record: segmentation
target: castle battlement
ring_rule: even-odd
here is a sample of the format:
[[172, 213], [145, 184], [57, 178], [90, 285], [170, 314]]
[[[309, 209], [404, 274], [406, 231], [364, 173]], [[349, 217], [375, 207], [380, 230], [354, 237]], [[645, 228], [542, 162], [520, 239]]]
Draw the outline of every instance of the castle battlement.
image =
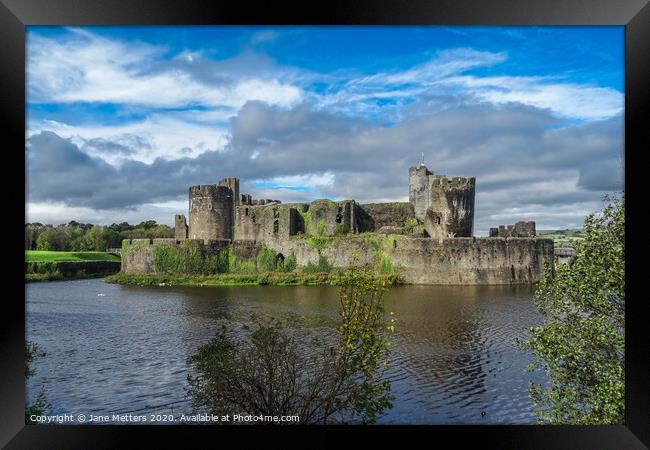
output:
[[445, 189], [452, 189], [475, 188], [475, 177], [453, 177], [450, 181], [446, 175], [433, 175], [429, 177], [432, 186], [434, 186]]

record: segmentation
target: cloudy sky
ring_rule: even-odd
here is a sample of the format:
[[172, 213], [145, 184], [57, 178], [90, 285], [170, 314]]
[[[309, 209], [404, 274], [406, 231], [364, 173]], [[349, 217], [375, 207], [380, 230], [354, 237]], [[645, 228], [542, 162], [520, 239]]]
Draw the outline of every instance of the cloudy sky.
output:
[[211, 184], [228, 175], [241, 178], [241, 190], [259, 198], [276, 198], [285, 202], [329, 198], [375, 202], [408, 200], [408, 167], [419, 163], [422, 151], [430, 171], [451, 176], [476, 176], [475, 233], [484, 236], [490, 226], [535, 219], [538, 229], [580, 227], [585, 214], [600, 208], [602, 193], [623, 189], [624, 27], [93, 27], [75, 28], [28, 26], [27, 31], [27, 221], [58, 224], [72, 220], [103, 224], [150, 219], [173, 226], [173, 214], [187, 212], [187, 188], [194, 184]]

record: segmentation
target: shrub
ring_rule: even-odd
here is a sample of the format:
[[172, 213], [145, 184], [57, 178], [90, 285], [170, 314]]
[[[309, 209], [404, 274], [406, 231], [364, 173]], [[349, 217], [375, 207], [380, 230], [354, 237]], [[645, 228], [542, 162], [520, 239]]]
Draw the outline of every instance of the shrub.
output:
[[349, 233], [349, 226], [346, 224], [339, 224], [335, 231], [335, 234], [345, 234]]
[[325, 233], [326, 226], [324, 221], [322, 220], [321, 220], [317, 223], [316, 230], [318, 236], [323, 236]]
[[555, 424], [623, 424], [625, 419], [625, 207], [623, 198], [604, 198], [610, 201], [600, 213], [591, 214], [585, 218], [584, 232], [586, 237], [577, 246], [575, 259], [572, 266], [547, 267], [545, 276], [535, 289], [535, 306], [546, 317], [542, 324], [529, 330], [526, 340], [519, 344], [533, 351], [535, 360], [530, 369], [541, 368], [548, 374], [550, 383], [546, 385], [531, 384], [530, 393], [539, 422]]
[[379, 274], [385, 275], [394, 273], [394, 268], [392, 264], [391, 260], [389, 256], [386, 252], [381, 252], [378, 263], [376, 269]]
[[330, 263], [328, 259], [325, 255], [319, 255], [318, 263], [314, 264], [314, 263], [310, 261], [301, 269], [305, 273], [329, 273], [333, 270], [333, 266]]
[[273, 250], [267, 248], [263, 248], [258, 254], [256, 259], [257, 263], [257, 270], [264, 272], [272, 272], [276, 270], [278, 263], [278, 254]]
[[296, 257], [294, 253], [291, 253], [284, 261], [282, 265], [281, 271], [286, 272], [291, 272], [296, 269], [297, 265], [297, 261]]
[[249, 336], [244, 337], [225, 328], [187, 360], [196, 375], [188, 375], [188, 393], [195, 407], [205, 409], [207, 413], [222, 416], [234, 411], [267, 416], [296, 415], [302, 424], [325, 424], [333, 422], [359, 421], [363, 423], [374, 423], [384, 409], [391, 408], [390, 382], [384, 375], [389, 347], [388, 333], [394, 331], [393, 320], [385, 322], [383, 303], [384, 284], [368, 269], [352, 268], [340, 277], [339, 302], [340, 323], [336, 329], [336, 334], [318, 347], [321, 342], [313, 339], [310, 348], [317, 350], [305, 352], [302, 343], [276, 323], [259, 325]]

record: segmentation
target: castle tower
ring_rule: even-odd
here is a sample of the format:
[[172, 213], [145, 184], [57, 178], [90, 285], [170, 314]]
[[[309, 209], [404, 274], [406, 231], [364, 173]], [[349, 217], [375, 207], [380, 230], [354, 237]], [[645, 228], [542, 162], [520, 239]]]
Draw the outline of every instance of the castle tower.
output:
[[232, 239], [233, 227], [234, 201], [232, 189], [226, 186], [206, 185], [197, 185], [189, 188], [189, 230], [188, 234], [190, 239], [216, 240], [221, 239]]
[[475, 178], [454, 177], [450, 180], [445, 176], [435, 175], [422, 164], [418, 166], [414, 166], [409, 168], [409, 202], [413, 205], [416, 218], [423, 223], [429, 236], [436, 238], [461, 237], [471, 237], [473, 233], [474, 205], [475, 201]]
[[231, 190], [233, 198], [233, 203], [231, 223], [231, 239], [234, 235], [234, 232], [236, 216], [236, 207], [241, 205], [241, 201], [239, 187], [239, 179], [235, 177], [230, 177], [219, 180], [216, 186], [226, 186]]
[[175, 215], [175, 240], [183, 240], [188, 238], [188, 229], [185, 215]]
[[409, 168], [409, 202], [414, 206], [415, 216], [420, 222], [424, 222], [426, 211], [429, 205], [429, 176], [434, 174], [421, 164], [420, 166], [413, 166]]

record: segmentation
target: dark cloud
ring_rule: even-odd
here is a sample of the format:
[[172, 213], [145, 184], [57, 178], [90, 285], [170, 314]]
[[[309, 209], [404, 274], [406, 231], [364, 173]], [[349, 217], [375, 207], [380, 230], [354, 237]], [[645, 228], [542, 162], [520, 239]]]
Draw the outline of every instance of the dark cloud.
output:
[[130, 146], [125, 145], [102, 138], [95, 138], [88, 140], [83, 144], [82, 149], [85, 152], [92, 152], [94, 151], [101, 154], [112, 155], [126, 156], [135, 154], [137, 150], [133, 147], [142, 147], [146, 146], [151, 147], [140, 137], [136, 136], [132, 136], [132, 142], [129, 142]]
[[[497, 221], [536, 220], [550, 224], [575, 222], [605, 191], [620, 189], [622, 180], [622, 117], [582, 125], [566, 125], [542, 110], [517, 104], [496, 106], [484, 104], [456, 104], [435, 112], [426, 112], [392, 126], [379, 125], [367, 120], [325, 113], [305, 103], [288, 110], [249, 101], [230, 122], [232, 138], [225, 150], [206, 152], [197, 157], [173, 160], [157, 159], [151, 164], [126, 160], [119, 168], [89, 156], [72, 143], [50, 132], [44, 132], [30, 138], [28, 151], [29, 201], [60, 201], [72, 206], [88, 206], [96, 209], [136, 207], [144, 203], [184, 198], [190, 184], [213, 183], [224, 176], [237, 176], [250, 193], [283, 200], [300, 200], [316, 194], [340, 198], [354, 198], [362, 202], [389, 200], [406, 200], [408, 195], [408, 167], [419, 162], [421, 152], [425, 152], [427, 166], [436, 173], [477, 177], [477, 199], [476, 230], [485, 230]], [[284, 190], [276, 195], [256, 190], [250, 181], [326, 172], [334, 174], [332, 185], [320, 186], [314, 194]], [[93, 144], [94, 148], [110, 148], [113, 144], [117, 150], [128, 153], [128, 144], [101, 140]]]

